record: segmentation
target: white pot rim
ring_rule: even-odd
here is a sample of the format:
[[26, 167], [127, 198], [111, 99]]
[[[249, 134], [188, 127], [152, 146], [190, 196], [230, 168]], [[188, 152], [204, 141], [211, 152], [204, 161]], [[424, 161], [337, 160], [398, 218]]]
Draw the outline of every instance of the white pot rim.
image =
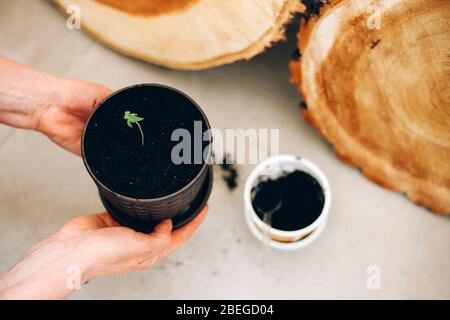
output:
[[[320, 168], [312, 162], [307, 159], [292, 155], [281, 155], [269, 158], [257, 165], [250, 174], [246, 181], [244, 188], [244, 200], [245, 210], [251, 213], [251, 218], [260, 229], [269, 231], [272, 235], [284, 238], [299, 238], [314, 231], [326, 220], [331, 204], [331, 189], [327, 178]], [[264, 169], [273, 164], [277, 164], [278, 163], [294, 163], [306, 169], [305, 172], [310, 173], [320, 184], [324, 193], [324, 205], [321, 213], [313, 223], [306, 227], [301, 229], [290, 231], [276, 229], [269, 226], [262, 221], [256, 213], [253, 207], [251, 199], [251, 190], [258, 178], [263, 175]]]
[[[327, 221], [325, 220], [320, 226], [309, 235], [305, 238], [294, 242], [289, 243], [281, 242], [274, 240], [270, 240], [270, 247], [278, 250], [289, 251], [301, 249], [306, 247], [310, 245], [317, 240], [324, 230], [326, 226]], [[251, 232], [258, 241], [262, 242], [266, 241], [265, 240], [264, 236], [261, 232], [252, 221], [250, 214], [246, 211], [245, 216], [246, 222]]]

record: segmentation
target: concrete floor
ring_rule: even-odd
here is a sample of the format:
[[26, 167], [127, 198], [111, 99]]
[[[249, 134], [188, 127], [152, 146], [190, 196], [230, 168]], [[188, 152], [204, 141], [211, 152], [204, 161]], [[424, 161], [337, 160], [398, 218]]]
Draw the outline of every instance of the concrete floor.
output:
[[[281, 128], [281, 153], [297, 154], [313, 160], [324, 170], [330, 181], [334, 196], [328, 227], [318, 241], [308, 248], [295, 252], [272, 252], [271, 273], [263, 274], [263, 247], [249, 232], [244, 222], [242, 196], [243, 183], [253, 166], [245, 165], [239, 167], [239, 187], [230, 193], [222, 179], [216, 179], [210, 201], [210, 214], [192, 240], [181, 250], [149, 271], [93, 280], [73, 295], [72, 299], [197, 299], [280, 298], [293, 299], [316, 298], [450, 298], [450, 219], [434, 215], [422, 208], [412, 204], [403, 196], [386, 190], [366, 180], [360, 172], [339, 161], [328, 144], [298, 116], [299, 98], [294, 87], [289, 84], [287, 63], [294, 48], [293, 41], [280, 44], [250, 62], [242, 62], [208, 71], [196, 72], [172, 71], [124, 57], [102, 46], [81, 32], [66, 29], [64, 17], [47, 1], [33, 0], [0, 0], [0, 54], [20, 62], [54, 74], [98, 82], [115, 89], [141, 82], [159, 82], [177, 87], [189, 94], [204, 108], [213, 126], [219, 128]], [[84, 168], [81, 159], [58, 148], [41, 135], [0, 125], [0, 270], [5, 270], [15, 263], [27, 249], [55, 231], [66, 221], [78, 215], [103, 211], [94, 186]], [[381, 267], [381, 290], [369, 290], [366, 285], [368, 266], [373, 264]]]

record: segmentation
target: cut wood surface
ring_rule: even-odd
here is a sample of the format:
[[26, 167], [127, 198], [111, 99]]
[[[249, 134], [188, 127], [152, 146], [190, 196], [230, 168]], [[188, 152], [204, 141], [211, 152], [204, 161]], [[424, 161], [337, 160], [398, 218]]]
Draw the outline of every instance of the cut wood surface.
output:
[[110, 47], [127, 55], [164, 66], [177, 69], [204, 69], [229, 63], [242, 59], [249, 59], [284, 37], [284, 27], [294, 13], [304, 8], [299, 0], [128, 0], [53, 0], [65, 13], [70, 5], [77, 5], [81, 10], [82, 29]]
[[425, 206], [438, 213], [450, 213], [450, 1], [446, 0], [342, 0], [323, 7], [320, 16], [303, 22], [298, 37], [301, 60], [290, 62], [291, 81], [297, 85], [305, 100], [307, 107], [303, 112], [305, 119], [313, 125], [333, 144], [338, 155], [346, 161], [361, 168], [367, 177], [383, 186], [404, 193], [414, 202]]

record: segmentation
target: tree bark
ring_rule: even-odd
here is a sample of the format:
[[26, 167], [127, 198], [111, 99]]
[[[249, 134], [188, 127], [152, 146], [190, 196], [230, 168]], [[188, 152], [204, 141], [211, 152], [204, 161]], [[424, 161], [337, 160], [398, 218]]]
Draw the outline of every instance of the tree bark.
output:
[[291, 80], [298, 87], [308, 107], [302, 111], [306, 120], [318, 129], [324, 137], [332, 143], [339, 157], [351, 164], [360, 167], [368, 178], [385, 187], [404, 193], [414, 202], [425, 206], [435, 212], [445, 214], [450, 213], [450, 8], [450, 0], [342, 0], [323, 6], [318, 16], [303, 20], [298, 37], [299, 59], [290, 62]]

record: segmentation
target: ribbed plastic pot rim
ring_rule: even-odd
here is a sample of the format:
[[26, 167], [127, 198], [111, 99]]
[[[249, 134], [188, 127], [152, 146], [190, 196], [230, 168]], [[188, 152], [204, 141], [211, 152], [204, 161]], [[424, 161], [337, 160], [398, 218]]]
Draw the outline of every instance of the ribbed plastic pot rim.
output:
[[[322, 170], [312, 162], [304, 158], [293, 155], [278, 155], [280, 156], [271, 157], [262, 162], [253, 169], [246, 181], [244, 188], [244, 201], [245, 211], [250, 213], [251, 219], [257, 226], [261, 230], [268, 231], [271, 235], [282, 238], [292, 238], [296, 239], [313, 232], [320, 227], [327, 218], [332, 199], [331, 190], [328, 180]], [[259, 177], [264, 176], [263, 172], [271, 165], [277, 165], [283, 163], [290, 163], [309, 169], [304, 171], [310, 173], [319, 183], [323, 189], [324, 197], [324, 205], [321, 213], [313, 223], [306, 227], [301, 229], [290, 231], [276, 229], [266, 224], [256, 213], [253, 207], [251, 197], [251, 191]]]
[[[149, 203], [156, 202], [172, 198], [188, 190], [201, 176], [208, 168], [208, 164], [211, 160], [212, 154], [208, 151], [208, 156], [198, 174], [186, 185], [177, 191], [168, 195], [156, 198], [142, 199], [134, 198], [119, 194], [106, 186], [98, 179], [92, 171], [87, 161], [84, 147], [84, 143], [86, 136], [86, 131], [90, 121], [97, 110], [110, 98], [124, 91], [139, 87], [159, 87], [174, 91], [177, 93], [182, 95], [188, 99], [197, 109], [201, 114], [207, 130], [211, 129], [209, 121], [201, 107], [189, 96], [180, 90], [167, 85], [152, 83], [141, 84], [133, 85], [117, 90], [102, 100], [93, 110], [89, 116], [82, 133], [81, 144], [81, 153], [84, 164], [89, 174], [96, 184], [100, 185], [104, 189], [110, 192], [121, 199]], [[213, 139], [210, 135], [209, 139], [210, 147]]]

